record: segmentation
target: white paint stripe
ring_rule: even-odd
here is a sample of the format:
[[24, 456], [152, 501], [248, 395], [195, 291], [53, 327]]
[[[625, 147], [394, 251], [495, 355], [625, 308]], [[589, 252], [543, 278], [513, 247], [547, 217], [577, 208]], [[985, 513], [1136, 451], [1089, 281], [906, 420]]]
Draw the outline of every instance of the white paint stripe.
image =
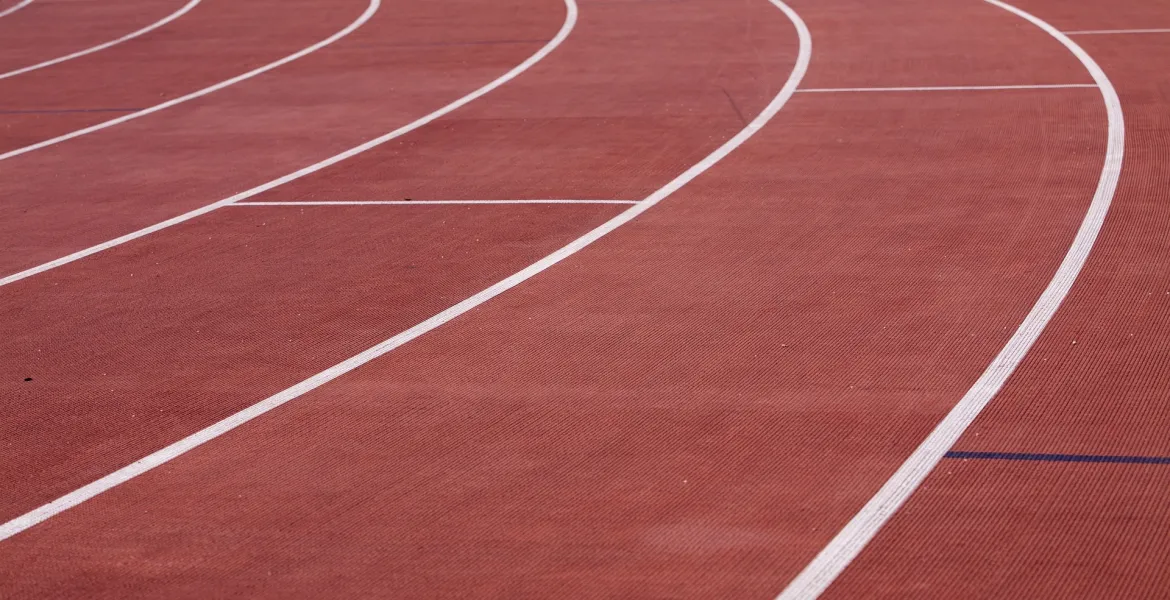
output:
[[[645, 199], [586, 234], [522, 270], [407, 330], [367, 350], [221, 421], [75, 491], [12, 520], [0, 526], [0, 540], [6, 539], [72, 507], [171, 460], [194, 448], [227, 432], [387, 353], [450, 321], [514, 287], [572, 255], [646, 211], [720, 161], [763, 127], [784, 105], [794, 92], [807, 68], [811, 54], [811, 37], [804, 23], [797, 14], [780, 0], [769, 0], [793, 22], [799, 37], [799, 55], [789, 78], [778, 94], [749, 125], [702, 160]], [[573, 0], [565, 0], [575, 15]]]
[[1096, 88], [1096, 84], [1083, 83], [1085, 84], [1048, 84], [1026, 85], [996, 85], [974, 86], [938, 86], [916, 87], [872, 87], [850, 88], [809, 88], [796, 90], [800, 93], [825, 93], [848, 92], [907, 92], [930, 91], [967, 91], [1002, 90], [1049, 89], [1084, 88]]
[[25, 7], [34, 1], [32, 0], [23, 0], [15, 5], [7, 9], [0, 11], [0, 18], [7, 16]]
[[300, 202], [237, 202], [230, 206], [409, 206], [432, 205], [502, 205], [535, 204], [634, 204], [638, 201], [624, 200], [587, 200], [565, 199], [537, 199], [533, 200], [423, 200], [401, 201], [322, 201]]
[[288, 56], [248, 72], [197, 91], [142, 110], [40, 142], [0, 154], [0, 160], [4, 160], [124, 123], [207, 95], [277, 68], [303, 57], [329, 45], [347, 36], [368, 21], [379, 8], [381, 0], [369, 0], [369, 4], [365, 11], [353, 22], [341, 30], [325, 39]]
[[1170, 28], [1162, 28], [1160, 29], [1124, 29], [1102, 30], [1090, 30], [1070, 31], [1062, 32], [1066, 35], [1098, 35], [1121, 34], [1134, 34], [1157, 33], [1170, 33]]
[[189, 2], [173, 13], [150, 25], [114, 40], [50, 60], [0, 74], [0, 79], [4, 79], [50, 66], [100, 51], [148, 33], [171, 22], [187, 13], [203, 0], [189, 0]]
[[1102, 172], [1092, 201], [1073, 242], [1051, 281], [1006, 345], [964, 396], [884, 485], [779, 596], [778, 600], [805, 600], [818, 597], [850, 563], [922, 482], [1009, 378], [1060, 306], [1084, 265], [1101, 228], [1113, 198], [1122, 166], [1124, 146], [1124, 123], [1120, 100], [1106, 74], [1082, 48], [1049, 24], [1026, 12], [997, 0], [984, 0], [1025, 19], [1057, 39], [1079, 59], [1097, 83], [1106, 105], [1108, 124], [1107, 145]]
[[[246, 199], [313, 173], [357, 155], [423, 126], [479, 98], [514, 78], [541, 60], [555, 49], [569, 34], [577, 20], [577, 6], [574, 0], [564, 0], [567, 9], [565, 22], [554, 38], [523, 62], [491, 82], [453, 102], [409, 124], [343, 152], [292, 173], [211, 204], [108, 241], [0, 279], [0, 287], [75, 261], [189, 220]], [[376, 7], [379, 0], [372, 0], [371, 7]]]

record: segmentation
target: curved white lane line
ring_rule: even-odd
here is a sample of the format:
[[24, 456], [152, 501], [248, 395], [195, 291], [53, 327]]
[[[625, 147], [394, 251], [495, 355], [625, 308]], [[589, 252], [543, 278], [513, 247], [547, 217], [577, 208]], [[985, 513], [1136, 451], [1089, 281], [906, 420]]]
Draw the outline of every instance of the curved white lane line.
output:
[[169, 23], [182, 16], [199, 4], [203, 0], [189, 0], [189, 2], [173, 13], [154, 23], [117, 39], [66, 55], [29, 66], [3, 73], [0, 73], [0, 80], [57, 64], [103, 50], [145, 34]]
[[329, 45], [345, 37], [360, 27], [371, 18], [380, 6], [381, 0], [369, 0], [369, 5], [358, 18], [343, 29], [325, 39], [288, 56], [243, 74], [191, 93], [145, 109], [47, 140], [0, 154], [0, 160], [7, 159], [136, 119], [212, 93], [267, 72], [303, 57]]
[[[119, 237], [11, 275], [0, 278], [1, 287], [142, 237], [232, 204], [308, 175], [369, 150], [421, 127], [485, 95], [528, 69], [553, 51], [568, 35], [576, 23], [577, 7], [575, 0], [564, 0], [567, 9], [565, 22], [555, 37], [529, 58], [493, 81], [447, 105], [404, 126], [345, 151], [289, 174], [205, 206]], [[375, 8], [380, 0], [372, 0], [371, 7]]]
[[33, 2], [33, 0], [23, 0], [15, 5], [7, 9], [0, 11], [0, 18], [7, 16], [25, 7]]
[[971, 388], [883, 486], [779, 596], [778, 600], [805, 600], [819, 597], [850, 563], [922, 482], [1009, 378], [1049, 322], [1068, 293], [1086, 261], [1105, 219], [1115, 192], [1122, 165], [1124, 146], [1124, 122], [1120, 100], [1107, 76], [1087, 52], [1053, 26], [1026, 12], [997, 0], [984, 0], [1030, 22], [1058, 40], [1082, 62], [1100, 89], [1106, 107], [1108, 124], [1107, 145], [1102, 172], [1092, 201], [1073, 242], [1052, 279], [1012, 337]]
[[[473, 309], [545, 270], [577, 252], [646, 211], [711, 167], [737, 148], [766, 124], [783, 106], [792, 95], [806, 71], [811, 53], [811, 37], [801, 18], [781, 0], [770, 0], [792, 21], [799, 35], [800, 52], [792, 73], [779, 93], [748, 126], [699, 162], [639, 203], [631, 207], [588, 233], [524, 269], [409, 329], [369, 349], [206, 428], [77, 490], [12, 520], [0, 526], [0, 540], [6, 539], [74, 506], [167, 462], [225, 433], [387, 353]], [[557, 38], [541, 51], [546, 54], [567, 35], [576, 17], [575, 0], [565, 0], [570, 15]]]

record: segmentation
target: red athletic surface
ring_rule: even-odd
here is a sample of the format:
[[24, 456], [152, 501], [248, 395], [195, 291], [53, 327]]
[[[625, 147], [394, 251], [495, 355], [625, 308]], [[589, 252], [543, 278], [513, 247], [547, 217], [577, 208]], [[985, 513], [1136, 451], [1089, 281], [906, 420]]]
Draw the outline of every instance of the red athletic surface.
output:
[[[0, 19], [0, 73], [25, 67], [75, 52], [116, 39], [153, 23], [172, 13], [185, 4], [187, 0], [129, 0], [114, 2], [83, 0], [34, 0], [34, 2]], [[0, 12], [18, 4], [20, 0], [4, 0], [0, 5]], [[14, 79], [5, 81], [5, 85], [15, 83]], [[6, 92], [3, 99], [9, 100]]]
[[[0, 152], [8, 151], [132, 112], [38, 113], [32, 111], [115, 109], [143, 109], [200, 89], [277, 60], [325, 38], [354, 20], [368, 4], [362, 0], [325, 1], [321, 0], [205, 0], [189, 12], [159, 29], [104, 50], [2, 81], [5, 91], [0, 111], [30, 111], [23, 114], [0, 114]], [[140, 28], [133, 25], [108, 37], [112, 40]], [[170, 1], [159, 18], [182, 4]], [[36, 28], [52, 28], [52, 24], [33, 23]], [[105, 2], [79, 2], [79, 4], [102, 6]], [[38, 0], [27, 8], [31, 8], [46, 0]]]
[[[1011, 381], [955, 446], [966, 451], [1170, 457], [1166, 426], [1170, 411], [1170, 251], [1165, 242], [1170, 219], [1170, 127], [1164, 91], [1170, 83], [1170, 34], [1136, 34], [1121, 36], [1079, 36], [1075, 39], [1098, 61], [1116, 87], [1123, 106], [1127, 132], [1125, 166], [1109, 218], [1074, 289]], [[942, 593], [968, 597], [1103, 598], [1165, 597], [1170, 589], [1170, 476], [1165, 465], [999, 462], [946, 459], [841, 580], [828, 597], [937, 597]], [[1027, 0], [1022, 7], [1066, 30], [1154, 27], [1158, 16], [1170, 23], [1170, 11], [1153, 12], [1141, 2], [1101, 2], [1077, 12], [1053, 0]]]
[[[0, 544], [0, 595], [7, 597], [774, 597], [865, 503], [980, 375], [1030, 308], [1068, 248], [1100, 177], [1107, 123], [1100, 91], [1089, 89], [797, 94], [763, 130], [723, 161], [650, 211], [558, 265], [456, 320], [230, 433]], [[0, 289], [0, 442], [0, 521], [7, 521], [358, 353], [515, 272], [627, 208], [622, 205], [230, 207]], [[796, 35], [785, 15], [764, 0], [584, 0], [575, 32], [546, 60], [486, 97], [388, 144], [250, 200], [277, 201], [591, 198], [640, 200], [739, 131], [778, 91], [796, 60]], [[0, 163], [0, 274], [17, 271], [232, 195], [407, 123], [477, 88], [531, 55], [561, 26], [563, 7], [549, 0], [390, 2], [364, 27], [330, 47], [256, 79], [156, 115]], [[956, 446], [958, 450], [1163, 456], [1168, 341], [1166, 87], [1170, 36], [1077, 37], [1119, 89], [1127, 122], [1126, 165], [1108, 222], [1078, 284], [1013, 379]], [[830, 597], [1153, 597], [1166, 588], [1168, 466], [946, 460], [828, 592]], [[801, 88], [1091, 83], [1082, 65], [1053, 38], [1000, 8], [970, 0], [794, 0], [813, 36], [813, 60]], [[209, 1], [165, 29], [192, 38], [164, 60], [165, 39], [95, 54], [69, 85], [86, 102], [189, 91], [304, 47], [351, 22], [366, 4], [302, 2], [319, 10], [285, 11], [286, 3]], [[1053, 0], [1024, 0], [1022, 7], [1064, 29], [1170, 26], [1170, 10], [1070, 6]], [[159, 60], [202, 63], [201, 68], [145, 70], [118, 90], [96, 83], [156, 44]], [[208, 42], [198, 23], [216, 8], [266, 56]], [[54, 102], [54, 83], [28, 78], [27, 101]], [[49, 138], [63, 120], [20, 130]]]
[[[563, 19], [563, 7], [534, 0], [509, 0], [484, 5], [464, 0], [405, 1], [388, 0], [369, 22], [349, 36], [317, 52], [246, 82], [152, 115], [35, 152], [0, 162], [0, 178], [6, 182], [0, 194], [0, 238], [6, 242], [0, 256], [0, 272], [11, 274], [219, 200], [284, 175], [408, 123], [484, 85], [530, 55], [557, 31]], [[328, 31], [319, 31], [322, 39], [357, 18], [369, 3], [359, 0], [328, 4], [342, 16]], [[518, 44], [481, 45], [468, 40], [537, 40]], [[423, 39], [433, 40], [435, 46], [411, 46]], [[301, 40], [297, 50], [318, 40]], [[64, 174], [60, 165], [74, 165]], [[467, 6], [480, 6], [473, 14]]]

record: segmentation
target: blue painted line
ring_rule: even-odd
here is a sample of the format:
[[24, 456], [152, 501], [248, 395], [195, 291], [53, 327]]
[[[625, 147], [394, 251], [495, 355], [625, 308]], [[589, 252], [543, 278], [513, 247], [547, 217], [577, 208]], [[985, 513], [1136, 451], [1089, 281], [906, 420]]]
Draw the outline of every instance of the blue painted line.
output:
[[0, 110], [0, 114], [56, 114], [79, 113], [97, 113], [120, 112], [136, 112], [143, 109], [135, 108], [90, 108], [86, 109], [38, 109], [16, 110]]
[[1144, 456], [1088, 455], [1065, 454], [989, 452], [951, 451], [945, 454], [945, 458], [966, 459], [981, 459], [1004, 460], [1062, 462], [1097, 463], [1152, 464], [1170, 464], [1170, 457]]

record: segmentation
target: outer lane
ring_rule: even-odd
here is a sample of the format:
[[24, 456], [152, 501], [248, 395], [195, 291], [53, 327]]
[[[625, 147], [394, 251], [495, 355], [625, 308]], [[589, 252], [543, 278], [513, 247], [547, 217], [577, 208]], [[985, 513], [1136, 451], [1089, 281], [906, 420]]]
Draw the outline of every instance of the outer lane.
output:
[[[1170, 182], [1165, 64], [1170, 64], [1170, 35], [1164, 34], [1074, 36], [1099, 63], [1118, 89], [1127, 125], [1126, 163], [1109, 217], [1071, 294], [1014, 376], [954, 447], [962, 451], [1056, 455], [1170, 457], [1166, 434], [1169, 375], [1164, 349], [1170, 341], [1168, 259], [1164, 241], [1170, 214], [1166, 200]], [[1159, 597], [1170, 583], [1163, 567], [1170, 553], [1170, 524], [1167, 465], [984, 459], [945, 459], [826, 597], [847, 598], [861, 593], [890, 597]], [[1020, 6], [1066, 31], [1159, 27], [1170, 22], [1170, 7], [1153, 3], [1065, 3], [1030, 0]]]

